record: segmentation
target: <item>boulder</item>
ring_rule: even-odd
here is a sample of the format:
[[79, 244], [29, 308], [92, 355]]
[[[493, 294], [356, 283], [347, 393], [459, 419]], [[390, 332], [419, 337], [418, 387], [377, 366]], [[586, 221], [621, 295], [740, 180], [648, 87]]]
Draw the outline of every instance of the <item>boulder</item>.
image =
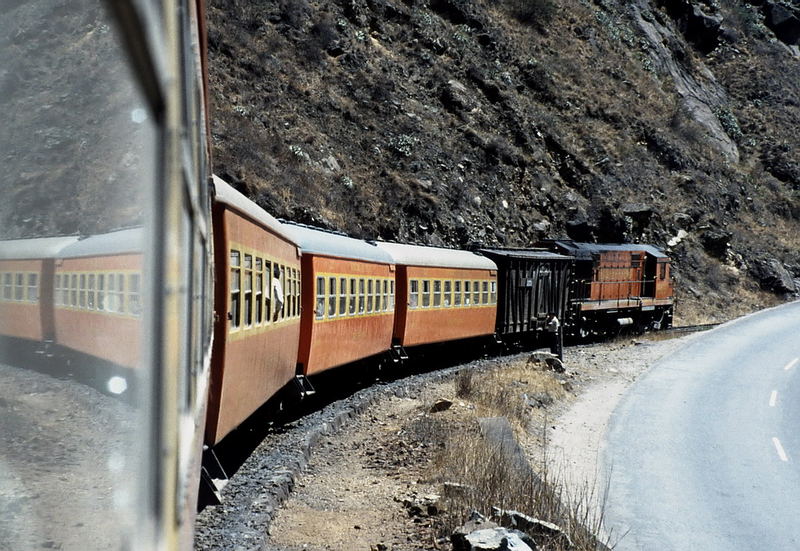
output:
[[457, 80], [450, 80], [441, 88], [440, 97], [442, 103], [447, 110], [455, 113], [464, 112], [469, 112], [477, 106], [477, 102], [466, 86]]
[[445, 399], [439, 399], [430, 407], [430, 413], [435, 413], [447, 410], [452, 406], [453, 402], [449, 400]]
[[557, 525], [549, 522], [543, 521], [513, 510], [507, 510], [493, 509], [492, 517], [500, 526], [517, 530], [523, 532], [532, 538], [536, 542], [546, 548], [571, 549], [574, 545], [567, 533]]
[[732, 235], [730, 232], [718, 229], [710, 229], [701, 233], [700, 238], [704, 248], [708, 254], [717, 258], [722, 259], [726, 257]]
[[539, 351], [531, 354], [527, 360], [527, 364], [536, 363], [543, 363], [550, 369], [556, 372], [562, 373], [566, 370], [564, 366], [557, 356], [551, 353]]
[[751, 271], [763, 289], [778, 293], [796, 293], [797, 289], [793, 277], [780, 261], [774, 258], [766, 258], [752, 263], [751, 267]]
[[800, 44], [800, 19], [796, 13], [788, 7], [773, 1], [764, 2], [765, 25], [772, 30], [777, 38], [788, 45], [795, 45]]
[[[467, 534], [462, 534], [458, 532], [454, 533], [451, 539], [454, 551], [534, 551], [538, 548], [524, 533], [514, 530], [510, 530], [503, 528], [498, 527], [482, 529], [474, 531]], [[534, 545], [529, 545], [526, 540], [527, 540]]]

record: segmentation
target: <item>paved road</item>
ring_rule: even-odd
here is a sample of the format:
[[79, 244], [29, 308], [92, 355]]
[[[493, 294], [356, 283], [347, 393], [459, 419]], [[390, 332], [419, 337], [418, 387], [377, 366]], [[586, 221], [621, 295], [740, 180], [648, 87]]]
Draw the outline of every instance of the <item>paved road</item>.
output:
[[607, 529], [611, 531], [612, 543], [621, 537], [617, 550], [800, 550], [800, 358], [800, 301], [746, 317], [695, 337], [686, 347], [660, 362], [630, 390], [612, 415], [602, 460], [608, 476]]

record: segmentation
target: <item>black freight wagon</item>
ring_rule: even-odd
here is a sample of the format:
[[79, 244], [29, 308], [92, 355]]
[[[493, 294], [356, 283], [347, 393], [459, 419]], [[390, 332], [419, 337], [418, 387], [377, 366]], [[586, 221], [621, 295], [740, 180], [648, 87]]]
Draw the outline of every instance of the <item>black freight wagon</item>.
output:
[[507, 342], [537, 339], [537, 333], [544, 331], [544, 322], [548, 312], [553, 312], [564, 323], [567, 312], [568, 289], [574, 258], [539, 249], [482, 249], [480, 252], [494, 261], [498, 267], [498, 295], [496, 331]]

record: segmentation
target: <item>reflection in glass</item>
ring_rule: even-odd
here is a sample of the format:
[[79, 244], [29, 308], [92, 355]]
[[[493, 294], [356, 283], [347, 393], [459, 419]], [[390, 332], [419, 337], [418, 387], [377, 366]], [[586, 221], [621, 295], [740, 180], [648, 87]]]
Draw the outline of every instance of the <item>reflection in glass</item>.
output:
[[101, 2], [86, 0], [4, 2], [0, 8], [0, 109], [4, 114], [4, 128], [0, 135], [3, 174], [0, 213], [0, 411], [0, 549], [125, 549], [128, 535], [133, 532], [143, 444], [135, 428], [140, 425], [140, 394], [148, 377], [141, 355], [143, 290], [148, 203], [154, 184], [157, 129], [131, 72], [112, 21]]

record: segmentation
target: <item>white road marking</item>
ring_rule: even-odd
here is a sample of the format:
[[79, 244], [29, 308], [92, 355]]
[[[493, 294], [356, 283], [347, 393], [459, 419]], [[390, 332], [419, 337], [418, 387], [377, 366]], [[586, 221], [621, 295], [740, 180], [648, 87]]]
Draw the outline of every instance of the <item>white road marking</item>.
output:
[[785, 452], [778, 438], [773, 436], [772, 440], [777, 452], [779, 457], [782, 461], [786, 462], [788, 461], [788, 457]]
[[773, 390], [770, 397], [769, 402], [769, 406], [773, 408], [776, 404], [777, 398], [777, 394], [778, 394], [777, 390]]
[[795, 358], [787, 364], [784, 368], [784, 370], [788, 371], [789, 370], [797, 364], [800, 360], [800, 358]]

